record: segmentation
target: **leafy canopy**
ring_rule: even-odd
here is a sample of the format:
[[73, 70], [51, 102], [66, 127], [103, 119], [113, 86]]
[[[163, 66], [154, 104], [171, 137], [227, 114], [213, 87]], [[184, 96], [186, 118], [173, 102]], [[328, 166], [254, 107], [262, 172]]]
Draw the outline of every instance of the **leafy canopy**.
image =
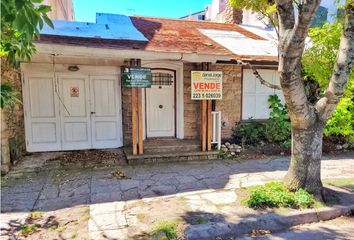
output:
[[265, 21], [266, 24], [270, 24], [274, 26], [274, 27], [278, 26], [278, 23], [276, 15], [276, 5], [274, 1], [275, 0], [229, 0], [230, 5], [235, 8], [251, 10], [253, 12], [259, 13], [260, 15], [260, 19], [264, 21]]
[[51, 10], [50, 6], [39, 4], [44, 0], [1, 0], [1, 42], [0, 57], [7, 57], [9, 63], [16, 66], [20, 60], [30, 61], [32, 55], [35, 51], [35, 47], [32, 41], [39, 37], [39, 30], [42, 29], [45, 23], [54, 28], [53, 24], [46, 14]]
[[[322, 92], [324, 92], [329, 83], [336, 60], [336, 55], [338, 51], [341, 37], [343, 30], [343, 22], [339, 20], [333, 23], [327, 23], [321, 27], [314, 28], [310, 29], [309, 34], [312, 46], [303, 53], [302, 64], [304, 71], [304, 79], [313, 79], [319, 83]], [[338, 135], [343, 136], [350, 140], [354, 141], [354, 71], [352, 71], [348, 80], [347, 87], [344, 94], [331, 118], [327, 121], [324, 131], [325, 136], [333, 135]]]

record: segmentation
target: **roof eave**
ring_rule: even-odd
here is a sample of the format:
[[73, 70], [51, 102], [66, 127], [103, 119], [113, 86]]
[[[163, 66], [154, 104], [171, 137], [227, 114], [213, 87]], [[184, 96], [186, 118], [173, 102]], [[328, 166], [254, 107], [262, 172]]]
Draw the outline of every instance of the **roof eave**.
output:
[[207, 54], [199, 53], [177, 52], [149, 51], [145, 50], [123, 49], [117, 49], [97, 47], [84, 46], [70, 45], [60, 44], [46, 43], [36, 42], [37, 51], [42, 54], [55, 55], [71, 56], [82, 57], [100, 57], [129, 59], [130, 58], [138, 58], [144, 60], [168, 60], [194, 62], [210, 62], [214, 63], [218, 61], [229, 61], [231, 56], [227, 55], [223, 55]]

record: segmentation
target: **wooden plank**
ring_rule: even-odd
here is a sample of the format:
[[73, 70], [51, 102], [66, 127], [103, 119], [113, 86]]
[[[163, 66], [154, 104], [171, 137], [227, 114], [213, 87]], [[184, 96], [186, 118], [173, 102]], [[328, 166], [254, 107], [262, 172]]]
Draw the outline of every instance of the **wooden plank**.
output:
[[138, 151], [139, 155], [143, 154], [143, 120], [142, 103], [142, 90], [144, 89], [137, 89], [138, 95]]
[[136, 88], [132, 88], [132, 97], [131, 101], [132, 117], [132, 147], [133, 155], [137, 155], [137, 120], [137, 114], [136, 110], [137, 106], [137, 90]]
[[207, 107], [207, 102], [206, 100], [202, 100], [202, 151], [206, 151], [206, 140], [207, 124], [207, 117], [206, 113]]
[[211, 115], [212, 109], [212, 100], [207, 100], [207, 150], [210, 151], [212, 146], [211, 144], [212, 128], [212, 113]]

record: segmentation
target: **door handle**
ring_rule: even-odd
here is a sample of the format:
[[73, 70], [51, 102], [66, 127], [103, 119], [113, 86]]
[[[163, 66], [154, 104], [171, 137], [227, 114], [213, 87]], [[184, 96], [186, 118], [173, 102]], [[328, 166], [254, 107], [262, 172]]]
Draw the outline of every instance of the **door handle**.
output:
[[163, 107], [163, 105], [159, 105], [159, 108], [162, 109]]
[[91, 114], [96, 114], [96, 112], [91, 112]]

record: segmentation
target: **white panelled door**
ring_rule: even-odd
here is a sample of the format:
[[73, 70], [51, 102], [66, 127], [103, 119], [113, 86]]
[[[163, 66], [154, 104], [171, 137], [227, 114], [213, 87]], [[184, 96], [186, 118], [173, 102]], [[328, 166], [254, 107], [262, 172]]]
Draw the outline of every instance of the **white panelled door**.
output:
[[25, 122], [26, 128], [25, 128], [27, 148], [28, 152], [39, 151], [50, 151], [59, 150], [61, 146], [60, 139], [60, 123], [58, 105], [58, 100], [55, 95], [54, 91], [56, 83], [53, 74], [31, 74], [24, 78], [23, 91], [25, 110]]
[[175, 75], [174, 71], [162, 70], [152, 70], [153, 77], [152, 80], [152, 87], [146, 89], [146, 120], [147, 132], [146, 130], [147, 137], [171, 137], [175, 136]]
[[91, 148], [91, 121], [89, 99], [89, 80], [87, 75], [59, 75], [58, 79], [59, 83], [59, 92], [61, 97], [60, 102], [61, 108], [61, 115], [62, 150], [83, 149]]
[[118, 90], [119, 92], [117, 77], [113, 76], [90, 76], [91, 88], [91, 107], [92, 129], [92, 142], [93, 148], [110, 148], [119, 147], [121, 144], [121, 131], [119, 127], [119, 114], [120, 105], [118, 99]]
[[121, 99], [118, 77], [117, 75], [94, 75], [94, 76], [75, 74], [58, 74], [54, 79], [54, 73], [42, 74], [25, 74], [24, 87], [26, 132], [27, 149], [29, 152], [44, 151], [69, 150], [111, 148], [122, 146]]

